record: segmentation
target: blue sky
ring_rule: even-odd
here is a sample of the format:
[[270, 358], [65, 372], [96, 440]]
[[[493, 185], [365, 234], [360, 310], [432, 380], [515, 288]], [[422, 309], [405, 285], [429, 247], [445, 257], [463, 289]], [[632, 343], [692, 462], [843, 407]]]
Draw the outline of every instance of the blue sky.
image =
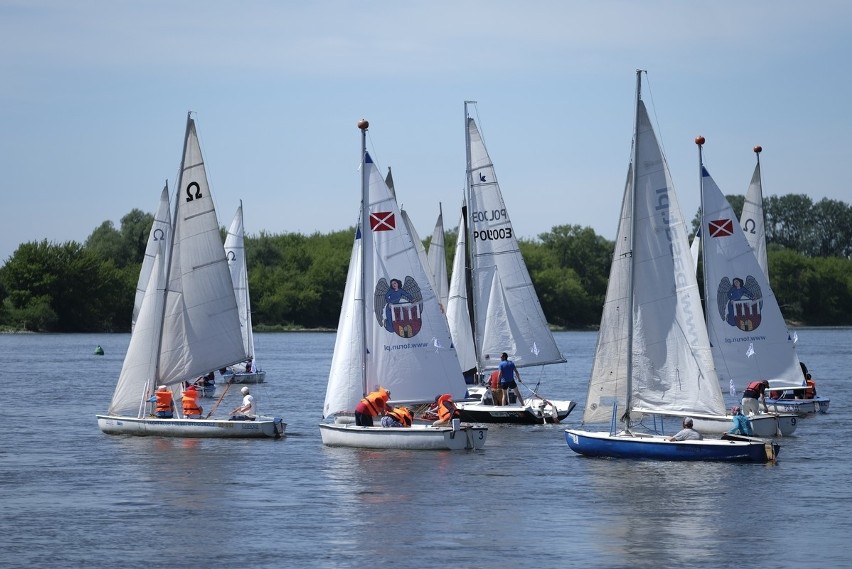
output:
[[6, 221], [0, 234], [0, 263], [25, 241], [82, 241], [106, 219], [116, 223], [134, 207], [153, 213], [165, 179], [173, 183], [179, 164], [187, 110], [194, 111], [221, 224], [226, 226], [242, 198], [248, 233], [329, 232], [354, 225], [359, 205], [359, 117], [370, 120], [369, 150], [382, 171], [392, 166], [398, 197], [423, 237], [430, 235], [441, 201], [447, 228], [455, 226], [464, 183], [463, 100], [471, 99], [517, 234], [530, 239], [560, 224], [579, 224], [613, 240], [630, 152], [636, 68], [648, 69], [645, 98], [663, 144], [685, 215], [691, 220], [698, 206], [697, 134], [706, 136], [705, 163], [725, 194], [744, 194], [754, 166], [753, 145], [760, 144], [765, 195], [804, 194], [852, 202], [842, 169], [852, 160], [849, 65], [852, 58], [852, 3], [841, 1], [558, 1], [242, 1], [0, 0], [0, 199]]

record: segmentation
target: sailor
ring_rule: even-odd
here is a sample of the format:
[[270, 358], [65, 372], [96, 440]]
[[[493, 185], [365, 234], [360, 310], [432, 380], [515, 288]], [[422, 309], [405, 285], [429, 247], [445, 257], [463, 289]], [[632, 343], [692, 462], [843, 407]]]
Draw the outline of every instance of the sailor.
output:
[[413, 420], [412, 412], [407, 407], [396, 407], [391, 410], [382, 418], [381, 423], [383, 427], [410, 427]]
[[769, 387], [768, 380], [750, 382], [745, 389], [741, 403], [742, 405], [742, 411], [744, 415], [759, 414], [759, 409], [758, 400], [762, 401], [764, 409], [768, 414], [768, 407], [765, 400], [766, 391]]
[[460, 413], [452, 399], [452, 394], [443, 394], [438, 397], [437, 404], [438, 419], [431, 426], [445, 426], [450, 424], [452, 420], [460, 417]]
[[256, 408], [253, 396], [251, 395], [248, 387], [244, 386], [241, 390], [243, 397], [242, 405], [235, 408], [232, 412], [231, 420], [243, 420], [254, 421], [256, 417]]
[[160, 385], [152, 396], [149, 401], [155, 404], [155, 416], [159, 418], [173, 418], [174, 404], [172, 393], [166, 385]]
[[189, 385], [183, 393], [182, 398], [182, 403], [183, 413], [185, 418], [197, 419], [202, 417], [203, 409], [198, 403], [198, 391], [194, 385]]
[[387, 412], [393, 408], [388, 402], [390, 398], [391, 392], [380, 386], [377, 390], [370, 393], [357, 404], [355, 410], [355, 421], [357, 426], [373, 426], [373, 417]]

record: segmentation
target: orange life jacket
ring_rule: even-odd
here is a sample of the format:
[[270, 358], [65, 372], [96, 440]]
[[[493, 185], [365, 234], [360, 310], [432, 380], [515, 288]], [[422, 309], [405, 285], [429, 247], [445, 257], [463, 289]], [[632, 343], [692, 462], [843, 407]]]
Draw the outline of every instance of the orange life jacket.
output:
[[500, 370], [494, 370], [490, 376], [490, 389], [495, 390], [500, 388]]
[[171, 411], [173, 407], [172, 403], [173, 399], [171, 391], [155, 391], [156, 401], [156, 412], [167, 412]]
[[748, 384], [744, 392], [744, 397], [749, 397], [757, 399], [762, 395], [766, 387], [761, 381], [753, 381]]
[[410, 427], [412, 423], [413, 417], [409, 409], [405, 407], [397, 407], [387, 413], [392, 417], [401, 424], [405, 427]]
[[439, 420], [444, 421], [448, 421], [459, 416], [459, 412], [452, 400], [452, 396], [448, 394], [443, 394], [438, 401], [438, 412]]
[[383, 390], [381, 391], [376, 391], [369, 393], [366, 397], [361, 400], [366, 406], [369, 413], [373, 416], [378, 416], [385, 408], [385, 404], [388, 399], [387, 393]]
[[808, 387], [804, 392], [804, 397], [807, 399], [812, 399], [816, 397], [816, 392], [815, 381], [809, 377], [805, 380]]
[[182, 406], [184, 415], [202, 415], [202, 408], [198, 405], [197, 392], [193, 391], [185, 391], [182, 397]]

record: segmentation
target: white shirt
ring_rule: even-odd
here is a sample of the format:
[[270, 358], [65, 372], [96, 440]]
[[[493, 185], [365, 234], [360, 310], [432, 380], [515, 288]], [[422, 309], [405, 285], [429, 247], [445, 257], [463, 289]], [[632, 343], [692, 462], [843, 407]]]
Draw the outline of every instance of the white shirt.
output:
[[243, 408], [247, 408], [247, 410], [243, 412], [246, 416], [252, 417], [256, 417], [256, 408], [253, 396], [250, 394], [248, 394], [243, 397]]

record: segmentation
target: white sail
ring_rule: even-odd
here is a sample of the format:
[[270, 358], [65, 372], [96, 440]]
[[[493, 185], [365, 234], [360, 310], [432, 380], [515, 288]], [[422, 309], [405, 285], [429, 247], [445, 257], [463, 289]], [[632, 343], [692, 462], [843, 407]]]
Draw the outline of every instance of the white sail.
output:
[[[478, 354], [478, 366], [480, 370], [493, 369], [499, 365], [501, 352], [507, 352], [518, 367], [565, 362], [550, 331], [521, 253], [495, 173], [493, 165], [473, 118], [467, 116], [467, 139], [469, 151], [468, 190], [468, 235], [474, 279], [496, 272], [496, 276], [486, 276], [490, 281], [474, 284], [475, 337]], [[502, 307], [492, 307], [489, 303], [492, 284], [500, 284], [505, 302]], [[502, 345], [486, 344], [486, 338], [506, 337], [511, 334], [511, 343]]]
[[464, 222], [465, 216], [463, 212], [458, 227], [458, 234], [456, 247], [454, 255], [447, 305], [447, 318], [454, 345], [463, 371], [467, 372], [476, 368], [477, 362], [468, 303], [465, 261], [467, 247], [465, 223]]
[[761, 174], [759, 158], [759, 146], [755, 150], [758, 157], [754, 172], [746, 194], [740, 219], [740, 223], [747, 241], [754, 252], [759, 265], [767, 281], [769, 280], [766, 244]]
[[701, 240], [700, 228], [696, 233], [691, 243], [690, 248], [692, 258], [693, 262], [693, 271], [697, 276], [698, 263], [700, 254]]
[[783, 380], [789, 384], [802, 384], [802, 374], [796, 352], [774, 294], [764, 273], [731, 207], [703, 164], [701, 170], [703, 252], [702, 256], [707, 310], [707, 325], [720, 382], [726, 387], [732, 378], [740, 389], [750, 381], [766, 379]]
[[427, 255], [428, 263], [436, 288], [436, 292], [442, 307], [446, 310], [449, 295], [447, 265], [446, 262], [444, 229], [442, 211], [439, 203], [439, 214], [432, 235]]
[[[365, 173], [369, 194], [363, 226], [368, 228], [362, 237], [363, 250], [366, 346], [366, 389], [381, 385], [390, 390], [395, 401], [430, 401], [442, 393], [450, 393], [457, 399], [463, 399], [466, 389], [445, 318], [440, 309], [426, 269], [405, 225], [397, 223], [401, 216], [397, 203], [370, 157], [365, 154]], [[400, 287], [394, 287], [394, 279]]]
[[[400, 211], [402, 219], [416, 249], [421, 263], [424, 267], [428, 267], [428, 255], [421, 239], [409, 216], [408, 215], [406, 210], [402, 209]], [[427, 271], [427, 277], [432, 290], [437, 290], [433, 275], [431, 271]]]
[[613, 401], [618, 404], [618, 418], [637, 407], [643, 410], [725, 415], [725, 407], [714, 368], [706, 330], [703, 324], [700, 297], [689, 246], [687, 228], [663, 157], [643, 102], [638, 98], [633, 162], [624, 196], [615, 251], [584, 414], [584, 422], [610, 421]]
[[171, 213], [168, 190], [168, 183], [162, 191], [158, 209], [155, 215], [149, 235], [137, 285], [131, 323], [131, 330], [134, 329], [154, 264], [155, 255], [161, 253], [161, 245], [168, 244], [170, 240]]
[[141, 417], [145, 411], [144, 402], [158, 385], [156, 375], [158, 359], [158, 346], [162, 328], [163, 308], [168, 257], [168, 240], [158, 240], [153, 259], [150, 264], [148, 282], [144, 284], [144, 294], [132, 333], [117, 384], [108, 411], [110, 415]]
[[189, 117], [184, 156], [177, 186], [173, 240], [169, 266], [169, 281], [160, 351], [159, 384], [173, 384], [246, 359], [235, 296], [220, 234], [218, 221], [208, 182], [194, 121]]
[[248, 285], [247, 262], [244, 243], [244, 224], [242, 202], [236, 212], [229, 228], [226, 238], [224, 247], [230, 272], [238, 309], [242, 336], [245, 353], [252, 358], [254, 367], [258, 368], [258, 361], [254, 348], [251, 313], [250, 295]]
[[361, 289], [361, 257], [362, 243], [359, 223], [350, 258], [340, 315], [323, 409], [323, 416], [327, 417], [344, 412], [351, 412], [364, 394], [362, 385], [364, 344], [363, 333], [363, 305], [364, 299]]

